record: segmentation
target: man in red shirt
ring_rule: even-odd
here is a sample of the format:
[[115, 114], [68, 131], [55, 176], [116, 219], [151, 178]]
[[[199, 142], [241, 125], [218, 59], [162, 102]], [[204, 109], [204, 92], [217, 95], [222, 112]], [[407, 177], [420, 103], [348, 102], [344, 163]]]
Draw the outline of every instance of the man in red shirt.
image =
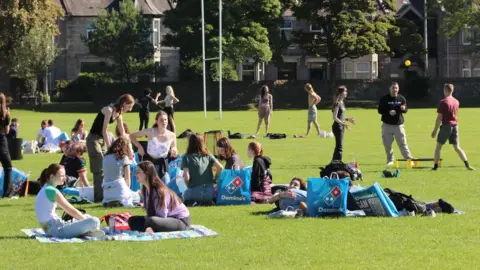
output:
[[[440, 159], [441, 149], [447, 140], [453, 145], [455, 150], [465, 164], [466, 168], [469, 170], [475, 170], [468, 162], [465, 152], [460, 148], [458, 130], [458, 122], [457, 115], [459, 108], [459, 101], [452, 96], [454, 89], [453, 84], [445, 84], [444, 91], [445, 98], [440, 101], [437, 111], [438, 115], [436, 120], [434, 129], [431, 135], [433, 139], [438, 133], [437, 142], [434, 159], [435, 161], [433, 170], [438, 170], [438, 163]], [[440, 132], [437, 131], [440, 125]]]

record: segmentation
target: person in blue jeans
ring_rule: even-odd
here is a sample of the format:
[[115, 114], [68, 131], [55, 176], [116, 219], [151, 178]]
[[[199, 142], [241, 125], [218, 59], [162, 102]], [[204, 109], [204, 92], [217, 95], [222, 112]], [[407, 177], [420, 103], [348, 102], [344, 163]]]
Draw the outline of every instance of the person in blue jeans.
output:
[[[100, 222], [98, 218], [85, 215], [79, 211], [68, 202], [56, 187], [63, 184], [66, 178], [65, 170], [63, 166], [55, 163], [42, 171], [40, 178], [40, 183], [42, 187], [37, 196], [35, 202], [35, 211], [38, 222], [47, 236], [61, 238], [71, 238], [83, 236], [90, 236], [99, 237], [105, 235], [104, 231], [99, 230]], [[56, 213], [57, 204], [69, 215], [75, 219], [71, 222], [64, 222]]]
[[[223, 169], [223, 167], [215, 157], [207, 152], [203, 138], [200, 134], [197, 133], [190, 135], [186, 154], [183, 156], [181, 168], [184, 173], [184, 179], [188, 188], [184, 195], [185, 204], [188, 206], [197, 204], [206, 205], [212, 205], [214, 200], [214, 187], [215, 179], [217, 179]], [[214, 166], [216, 169], [216, 173], [214, 178], [213, 171]]]

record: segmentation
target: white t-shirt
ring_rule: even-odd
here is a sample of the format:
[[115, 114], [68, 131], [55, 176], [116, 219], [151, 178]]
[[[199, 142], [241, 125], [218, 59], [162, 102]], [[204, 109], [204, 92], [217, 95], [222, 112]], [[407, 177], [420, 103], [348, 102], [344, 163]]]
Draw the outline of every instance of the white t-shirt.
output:
[[60, 194], [60, 191], [51, 185], [46, 183], [41, 189], [38, 194], [35, 200], [35, 211], [37, 219], [39, 223], [46, 223], [53, 219], [59, 219], [59, 218], [56, 212], [56, 208], [57, 206], [54, 199], [57, 194]]
[[173, 99], [170, 95], [167, 95], [164, 100], [165, 102], [165, 107], [173, 107], [174, 100]]
[[42, 140], [40, 139], [44, 137], [44, 130], [41, 128], [40, 128], [37, 133], [37, 140]]
[[54, 126], [50, 126], [50, 127], [45, 128], [43, 132], [43, 136], [47, 139], [45, 139], [45, 144], [50, 144], [59, 145], [59, 137], [61, 133], [62, 133], [60, 129]]

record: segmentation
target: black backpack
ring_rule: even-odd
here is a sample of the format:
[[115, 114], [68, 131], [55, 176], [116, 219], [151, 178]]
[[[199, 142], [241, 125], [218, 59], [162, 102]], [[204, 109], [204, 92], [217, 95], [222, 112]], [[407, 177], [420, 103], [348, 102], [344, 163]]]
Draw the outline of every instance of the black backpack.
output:
[[233, 133], [233, 134], [229, 131], [231, 130], [227, 131], [228, 135], [228, 138], [231, 139], [243, 139], [244, 135], [240, 133], [236, 132], [238, 133]]
[[347, 172], [349, 176], [352, 181], [361, 180], [362, 180], [362, 176], [361, 172], [357, 169], [350, 166], [338, 160], [334, 160], [329, 164], [324, 167], [320, 167], [320, 177], [324, 178], [325, 177], [330, 177], [332, 173], [345, 172]]
[[286, 134], [282, 133], [269, 133], [265, 136], [269, 139], [285, 139], [287, 137]]
[[415, 200], [411, 195], [407, 195], [393, 190], [388, 188], [383, 189], [389, 196], [389, 197], [394, 204], [398, 211], [406, 210], [410, 212], [420, 213], [424, 213], [426, 209], [426, 207], [425, 203]]

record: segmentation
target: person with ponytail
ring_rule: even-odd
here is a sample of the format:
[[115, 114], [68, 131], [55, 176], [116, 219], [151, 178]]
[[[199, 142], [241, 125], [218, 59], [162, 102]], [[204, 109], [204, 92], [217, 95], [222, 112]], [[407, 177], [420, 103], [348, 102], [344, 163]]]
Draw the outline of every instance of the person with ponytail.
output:
[[[42, 171], [39, 181], [42, 187], [39, 192], [35, 200], [35, 211], [38, 222], [47, 236], [61, 238], [71, 238], [83, 236], [90, 236], [99, 237], [105, 235], [104, 231], [99, 230], [100, 222], [98, 218], [83, 214], [69, 203], [56, 187], [63, 184], [66, 179], [66, 174], [63, 166], [55, 163]], [[57, 204], [68, 214], [75, 219], [70, 223], [64, 222], [56, 213]]]
[[350, 127], [345, 123], [348, 122], [354, 124], [356, 123], [354, 118], [349, 118], [345, 117], [346, 108], [343, 100], [347, 97], [347, 89], [344, 85], [340, 85], [337, 89], [333, 105], [332, 104], [333, 120], [332, 131], [334, 135], [336, 143], [332, 160], [342, 160], [343, 150], [343, 146], [344, 130]]
[[145, 161], [138, 164], [136, 172], [136, 178], [142, 186], [142, 195], [147, 216], [133, 216], [128, 221], [131, 230], [143, 232], [161, 232], [180, 231], [187, 230], [191, 224], [191, 220], [189, 211], [178, 196], [164, 184], [158, 175], [154, 164], [149, 161]]
[[269, 171], [270, 166], [272, 163], [269, 157], [264, 156], [263, 148], [261, 144], [257, 142], [251, 142], [248, 146], [247, 152], [249, 158], [254, 158], [253, 163], [251, 177], [251, 194], [252, 202], [257, 203], [266, 203], [272, 195], [270, 184], [272, 183], [272, 177]]
[[317, 131], [317, 135], [320, 135], [320, 129], [319, 125], [317, 121], [317, 109], [316, 105], [321, 101], [321, 97], [317, 94], [315, 92], [311, 84], [307, 83], [305, 86], [305, 89], [308, 94], [308, 114], [307, 129], [306, 136], [309, 136], [309, 134], [311, 127], [312, 121]]
[[8, 146], [7, 137], [10, 127], [10, 115], [6, 105], [6, 98], [4, 94], [0, 92], [0, 161], [2, 165], [4, 172], [3, 195], [4, 198], [8, 197], [12, 197], [15, 195], [12, 184], [12, 164]]
[[108, 134], [109, 125], [116, 121], [121, 136], [125, 136], [125, 133], [122, 114], [131, 111], [135, 101], [133, 97], [129, 94], [126, 94], [121, 96], [116, 104], [111, 104], [103, 108], [97, 115], [93, 123], [89, 134], [88, 134], [86, 143], [87, 145], [89, 159], [90, 169], [93, 175], [94, 185], [94, 202], [101, 202], [103, 198], [103, 191], [102, 187], [103, 177], [103, 172], [102, 163], [104, 154], [113, 142]]

